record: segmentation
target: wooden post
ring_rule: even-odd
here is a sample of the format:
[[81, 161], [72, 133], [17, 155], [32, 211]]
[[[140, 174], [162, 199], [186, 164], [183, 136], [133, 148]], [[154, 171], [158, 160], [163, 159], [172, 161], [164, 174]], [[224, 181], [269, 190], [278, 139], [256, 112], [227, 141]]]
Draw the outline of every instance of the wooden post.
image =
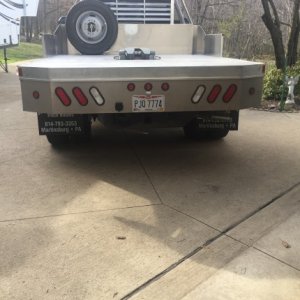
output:
[[5, 45], [4, 48], [4, 70], [7, 74], [8, 72], [8, 65], [7, 50]]
[[8, 72], [8, 65], [7, 50], [7, 46], [6, 48], [7, 43], [6, 39], [4, 39], [3, 44], [3, 50], [4, 62], [3, 64], [0, 60], [0, 66], [7, 74]]

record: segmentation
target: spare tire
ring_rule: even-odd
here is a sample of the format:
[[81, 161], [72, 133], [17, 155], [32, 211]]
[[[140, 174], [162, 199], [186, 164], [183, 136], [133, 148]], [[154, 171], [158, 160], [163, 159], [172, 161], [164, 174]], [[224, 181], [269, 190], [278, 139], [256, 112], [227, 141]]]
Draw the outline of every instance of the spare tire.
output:
[[98, 0], [84, 0], [73, 6], [68, 13], [66, 21], [66, 28], [67, 36], [72, 45], [82, 54], [89, 55], [96, 55], [101, 54], [110, 49], [117, 37], [118, 33], [118, 22], [112, 10], [104, 3]]

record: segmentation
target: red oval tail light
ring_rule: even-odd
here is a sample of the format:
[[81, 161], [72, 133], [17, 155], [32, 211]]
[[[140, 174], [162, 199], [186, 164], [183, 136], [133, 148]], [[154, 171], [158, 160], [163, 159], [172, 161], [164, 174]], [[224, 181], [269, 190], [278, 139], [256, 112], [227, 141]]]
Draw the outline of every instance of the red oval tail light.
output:
[[80, 105], [82, 106], [86, 106], [88, 103], [88, 99], [83, 92], [79, 87], [75, 87], [74, 89], [73, 87], [73, 94], [77, 100]]
[[70, 98], [63, 88], [59, 87], [55, 89], [55, 93], [62, 103], [62, 104], [66, 106], [70, 106], [71, 104], [71, 100]]
[[211, 104], [215, 102], [220, 94], [222, 89], [221, 85], [215, 85], [211, 91], [207, 99], [210, 104], [211, 102]]
[[229, 103], [232, 99], [236, 93], [238, 88], [237, 89], [237, 85], [233, 84], [231, 85], [230, 85], [223, 97], [223, 101], [226, 103]]

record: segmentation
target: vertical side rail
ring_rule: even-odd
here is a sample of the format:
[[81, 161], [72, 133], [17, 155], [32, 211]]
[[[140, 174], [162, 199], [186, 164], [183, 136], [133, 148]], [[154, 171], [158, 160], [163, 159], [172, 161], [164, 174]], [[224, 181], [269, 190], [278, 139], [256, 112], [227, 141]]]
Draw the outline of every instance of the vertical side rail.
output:
[[7, 74], [8, 72], [8, 64], [7, 49], [5, 45], [4, 44], [3, 51], [4, 62], [3, 64], [1, 60], [0, 62], [0, 66]]

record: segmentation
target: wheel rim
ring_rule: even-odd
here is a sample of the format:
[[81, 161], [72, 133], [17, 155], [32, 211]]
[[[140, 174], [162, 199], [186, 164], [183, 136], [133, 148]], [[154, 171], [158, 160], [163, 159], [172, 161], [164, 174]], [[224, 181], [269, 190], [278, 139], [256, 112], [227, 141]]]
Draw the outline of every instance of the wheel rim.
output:
[[86, 43], [91, 44], [96, 44], [100, 42], [106, 37], [107, 31], [107, 24], [104, 18], [100, 13], [93, 11], [86, 11], [79, 16], [76, 23], [76, 31], [80, 39]]

